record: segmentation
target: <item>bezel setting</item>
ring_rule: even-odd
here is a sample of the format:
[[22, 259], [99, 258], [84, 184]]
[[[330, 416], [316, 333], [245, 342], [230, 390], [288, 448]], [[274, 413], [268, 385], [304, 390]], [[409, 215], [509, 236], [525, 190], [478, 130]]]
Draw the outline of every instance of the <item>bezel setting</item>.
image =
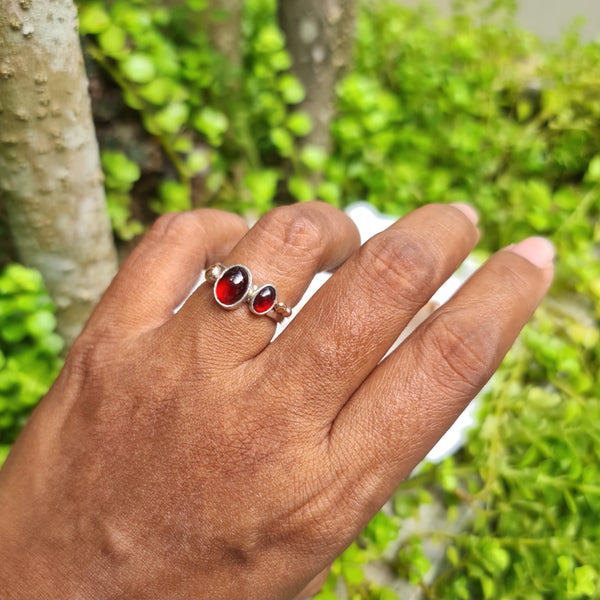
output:
[[[267, 315], [268, 313], [274, 309], [277, 304], [278, 298], [278, 294], [277, 289], [274, 285], [270, 284], [265, 284], [257, 288], [256, 288], [248, 298], [248, 301], [251, 312], [256, 315], [261, 316]], [[275, 295], [272, 303], [269, 309], [261, 312], [257, 311], [254, 306], [256, 300], [260, 293], [267, 288], [273, 289]]]
[[[220, 306], [228, 310], [233, 310], [249, 299], [249, 297], [253, 291], [252, 274], [248, 268], [239, 264], [235, 264], [223, 270], [223, 271], [214, 283], [213, 294], [216, 301]], [[233, 270], [242, 270], [247, 276], [247, 283], [245, 292], [234, 304], [227, 304], [221, 301], [218, 296], [217, 291], [219, 284], [224, 277]]]

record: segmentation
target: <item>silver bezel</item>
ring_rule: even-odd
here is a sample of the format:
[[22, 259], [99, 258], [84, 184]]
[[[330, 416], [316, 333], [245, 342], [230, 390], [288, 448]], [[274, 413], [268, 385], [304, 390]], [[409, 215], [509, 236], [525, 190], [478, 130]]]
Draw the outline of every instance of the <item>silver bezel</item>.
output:
[[[258, 316], [264, 316], [273, 310], [277, 303], [278, 299], [278, 292], [276, 287], [272, 284], [265, 284], [257, 288], [256, 288], [248, 298], [249, 307], [252, 313]], [[275, 291], [275, 299], [272, 308], [265, 312], [256, 312], [253, 306], [254, 299], [261, 291], [268, 287], [272, 287]]]
[[[249, 269], [243, 265], [239, 264], [235, 264], [226, 268], [215, 282], [213, 290], [213, 295], [217, 303], [223, 308], [229, 310], [233, 310], [239, 306], [244, 302], [248, 300], [248, 298], [253, 291], [252, 279], [252, 275]], [[239, 268], [244, 270], [248, 275], [248, 285], [246, 291], [241, 299], [236, 303], [231, 305], [227, 305], [223, 303], [218, 299], [216, 291], [218, 283], [228, 271], [235, 268]]]
[[205, 270], [204, 276], [205, 280], [212, 284], [216, 283], [221, 274], [223, 273], [226, 268], [222, 263], [216, 263]]

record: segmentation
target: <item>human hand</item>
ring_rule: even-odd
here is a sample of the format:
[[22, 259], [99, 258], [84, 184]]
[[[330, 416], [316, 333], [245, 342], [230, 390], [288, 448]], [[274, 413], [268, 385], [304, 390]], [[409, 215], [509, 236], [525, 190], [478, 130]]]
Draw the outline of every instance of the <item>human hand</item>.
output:
[[[465, 258], [479, 239], [473, 211], [465, 206], [430, 205], [413, 212], [360, 248], [356, 228], [342, 212], [318, 202], [272, 210], [249, 233], [242, 219], [213, 209], [162, 216], [127, 260], [74, 345], [56, 383], [34, 413], [0, 473], [0, 594], [4, 597], [142, 597], [279, 598], [296, 596], [344, 550], [484, 385], [549, 287], [553, 271], [551, 246], [535, 238], [495, 254], [449, 302], [436, 311], [384, 361], [380, 360], [412, 317]], [[246, 306], [230, 312], [216, 305], [211, 284], [204, 283], [175, 315], [173, 311], [188, 294], [202, 269], [217, 261], [248, 266], [256, 283], [275, 283], [282, 300], [294, 305], [316, 272], [342, 265], [273, 343], [274, 320], [252, 315]]]

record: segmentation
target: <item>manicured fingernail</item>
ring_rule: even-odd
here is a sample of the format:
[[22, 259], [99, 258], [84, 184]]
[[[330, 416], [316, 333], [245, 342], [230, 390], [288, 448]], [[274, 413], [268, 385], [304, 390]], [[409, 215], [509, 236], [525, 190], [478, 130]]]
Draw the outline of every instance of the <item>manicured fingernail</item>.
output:
[[555, 249], [553, 244], [548, 239], [540, 237], [532, 237], [524, 240], [513, 246], [508, 248], [512, 252], [523, 257], [536, 266], [540, 268], [545, 268], [551, 265], [555, 256]]
[[459, 210], [460, 210], [476, 227], [479, 221], [479, 217], [478, 214], [474, 208], [469, 205], [462, 203], [451, 203], [451, 206]]

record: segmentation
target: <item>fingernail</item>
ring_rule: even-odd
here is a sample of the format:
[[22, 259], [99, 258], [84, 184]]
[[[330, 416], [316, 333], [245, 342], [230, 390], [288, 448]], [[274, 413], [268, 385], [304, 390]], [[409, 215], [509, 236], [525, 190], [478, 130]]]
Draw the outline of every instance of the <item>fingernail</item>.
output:
[[479, 221], [479, 217], [478, 214], [474, 208], [469, 205], [462, 203], [451, 203], [450, 205], [462, 212], [476, 227]]
[[539, 268], [545, 268], [550, 266], [553, 262], [556, 253], [554, 245], [548, 239], [540, 237], [532, 237], [524, 240], [513, 246], [508, 248], [512, 252], [526, 259]]

